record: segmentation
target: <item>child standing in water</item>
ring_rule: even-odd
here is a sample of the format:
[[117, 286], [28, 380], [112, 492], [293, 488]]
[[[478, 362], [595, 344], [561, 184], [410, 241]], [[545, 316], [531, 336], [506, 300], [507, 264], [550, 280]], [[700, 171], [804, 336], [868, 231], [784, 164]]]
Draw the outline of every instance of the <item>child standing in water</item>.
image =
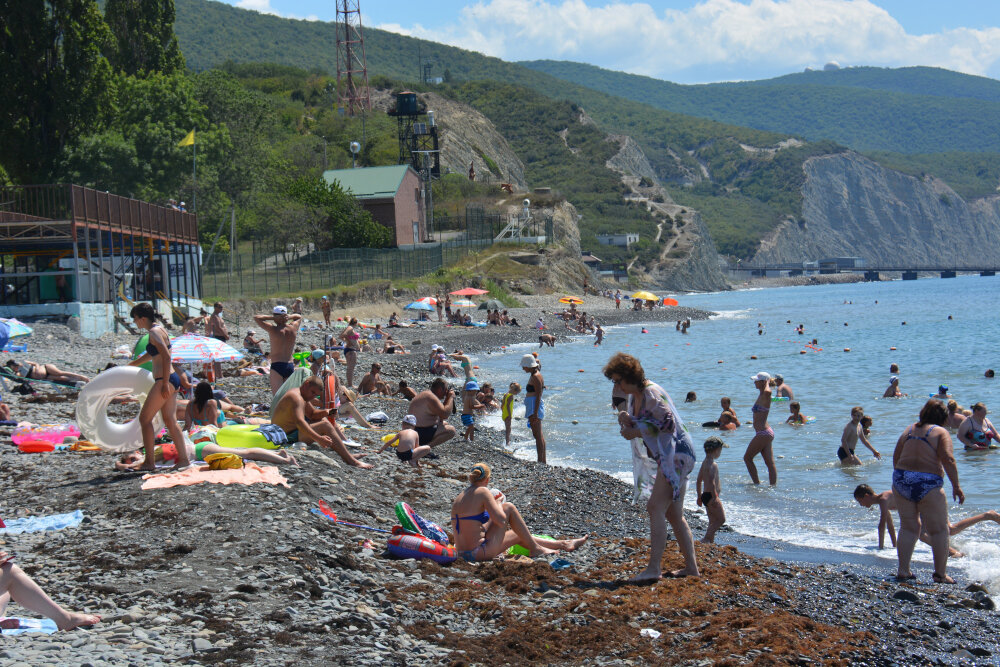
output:
[[714, 543], [715, 533], [726, 522], [725, 513], [719, 496], [721, 489], [717, 460], [721, 454], [721, 449], [727, 446], [718, 436], [712, 436], [705, 441], [704, 448], [706, 455], [698, 475], [696, 483], [696, 496], [698, 506], [705, 507], [709, 522], [705, 535], [701, 541], [703, 543]]
[[461, 417], [462, 424], [467, 427], [464, 439], [469, 442], [473, 442], [475, 427], [475, 410], [485, 407], [476, 400], [480, 387], [475, 378], [465, 383], [463, 395], [463, 409]]
[[506, 447], [510, 446], [511, 431], [512, 411], [516, 395], [520, 393], [521, 387], [518, 382], [511, 382], [507, 393], [501, 398], [501, 414], [505, 427]]

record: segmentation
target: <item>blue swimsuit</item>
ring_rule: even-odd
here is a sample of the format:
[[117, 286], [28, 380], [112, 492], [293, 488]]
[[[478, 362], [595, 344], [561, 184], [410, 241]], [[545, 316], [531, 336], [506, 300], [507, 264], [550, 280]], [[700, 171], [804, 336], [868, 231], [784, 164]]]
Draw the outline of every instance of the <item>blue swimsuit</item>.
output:
[[[943, 486], [943, 477], [933, 473], [920, 472], [895, 469], [892, 476], [893, 487], [896, 492], [911, 502], [918, 503], [931, 492]], [[937, 453], [936, 448], [927, 440], [927, 436], [936, 426], [932, 426], [923, 436], [913, 435], [913, 426], [907, 434], [907, 440], [913, 439], [923, 441]]]

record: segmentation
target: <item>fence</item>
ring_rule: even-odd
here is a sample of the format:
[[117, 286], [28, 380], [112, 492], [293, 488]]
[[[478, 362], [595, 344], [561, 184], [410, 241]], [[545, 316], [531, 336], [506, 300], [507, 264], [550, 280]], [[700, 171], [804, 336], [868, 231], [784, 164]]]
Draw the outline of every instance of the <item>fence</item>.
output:
[[254, 241], [252, 252], [217, 256], [202, 267], [202, 290], [205, 295], [222, 298], [250, 297], [269, 294], [327, 288], [336, 285], [350, 285], [369, 280], [409, 278], [421, 276], [453, 263], [467, 255], [493, 245], [490, 238], [453, 241], [414, 249], [386, 249], [346, 248], [318, 251], [309, 246], [292, 246], [282, 247], [263, 241]]

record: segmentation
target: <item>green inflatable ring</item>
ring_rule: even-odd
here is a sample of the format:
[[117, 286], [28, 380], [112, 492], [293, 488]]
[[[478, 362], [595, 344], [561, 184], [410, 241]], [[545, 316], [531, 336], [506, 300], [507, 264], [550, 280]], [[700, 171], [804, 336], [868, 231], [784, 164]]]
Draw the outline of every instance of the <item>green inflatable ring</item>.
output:
[[[529, 550], [519, 544], [515, 544], [508, 549], [508, 554], [513, 555], [517, 555], [530, 556]], [[555, 539], [551, 536], [547, 535], [535, 535], [531, 535], [536, 538], [547, 539]]]
[[[133, 350], [132, 360], [137, 359], [145, 353], [145, 350], [148, 343], [149, 336], [148, 333], [140, 337]], [[139, 367], [152, 372], [153, 368], [152, 362], [150, 361], [139, 366]]]
[[282, 448], [267, 440], [258, 430], [260, 425], [252, 424], [239, 424], [235, 425], [228, 425], [220, 429], [215, 435], [215, 441], [218, 446], [229, 448], [255, 448], [276, 450]]

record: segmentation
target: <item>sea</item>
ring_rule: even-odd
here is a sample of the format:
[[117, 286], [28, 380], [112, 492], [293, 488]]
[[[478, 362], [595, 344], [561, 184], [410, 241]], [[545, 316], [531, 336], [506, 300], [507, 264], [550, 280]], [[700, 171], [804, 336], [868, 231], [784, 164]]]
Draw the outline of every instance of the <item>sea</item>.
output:
[[[527, 376], [518, 366], [524, 352], [539, 352], [546, 387], [544, 428], [549, 464], [597, 469], [632, 484], [631, 456], [628, 443], [621, 438], [610, 404], [611, 386], [600, 370], [613, 353], [620, 350], [639, 357], [648, 378], [668, 390], [693, 438], [701, 465], [703, 440], [721, 432], [700, 426], [720, 415], [719, 398], [727, 395], [744, 426], [721, 435], [728, 444], [719, 461], [723, 500], [729, 526], [739, 533], [837, 552], [882, 558], [894, 568], [895, 552], [886, 536], [886, 550], [877, 550], [878, 510], [859, 507], [851, 494], [858, 484], [867, 483], [878, 492], [891, 488], [892, 455], [898, 436], [914, 421], [925, 402], [943, 384], [963, 408], [981, 401], [989, 408], [1000, 406], [1000, 379], [985, 379], [986, 368], [1000, 369], [998, 301], [1000, 278], [975, 276], [752, 289], [712, 293], [673, 295], [681, 304], [718, 313], [706, 321], [695, 321], [685, 336], [672, 323], [632, 324], [608, 327], [603, 345], [594, 346], [594, 335], [565, 337], [553, 348], [524, 343], [476, 359], [480, 377], [492, 381], [500, 397], [512, 379], [524, 385]], [[760, 371], [782, 375], [812, 422], [797, 427], [785, 424], [789, 403], [773, 402], [769, 420], [775, 431], [774, 448], [778, 470], [778, 486], [769, 488], [763, 461], [756, 459], [764, 484], [752, 485], [742, 458], [752, 433], [750, 408], [757, 395], [750, 377]], [[1000, 450], [966, 452], [955, 437], [960, 482], [966, 497], [965, 503], [950, 502], [951, 522], [1000, 507]], [[1000, 591], [1000, 525], [987, 520], [952, 538], [952, 545], [967, 555], [948, 565]], [[860, 467], [841, 467], [835, 452], [853, 406], [861, 406], [873, 420], [870, 441], [884, 457], [880, 462], [859, 442]], [[531, 460], [536, 454], [525, 420], [515, 420], [511, 448], [516, 456]], [[892, 363], [898, 364], [902, 398], [884, 399]], [[929, 547], [919, 542], [914, 557], [915, 567], [931, 561]], [[695, 466], [684, 505], [695, 511]], [[486, 427], [503, 428], [498, 415], [486, 417]], [[697, 401], [684, 403], [687, 392], [696, 392]], [[523, 417], [523, 402], [518, 400], [514, 415]]]

